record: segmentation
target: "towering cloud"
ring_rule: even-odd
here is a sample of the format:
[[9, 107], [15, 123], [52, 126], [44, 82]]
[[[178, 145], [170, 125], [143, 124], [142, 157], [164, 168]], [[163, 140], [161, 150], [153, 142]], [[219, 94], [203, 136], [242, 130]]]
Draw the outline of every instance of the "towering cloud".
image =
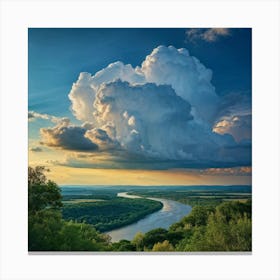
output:
[[105, 152], [117, 155], [118, 160], [125, 162], [133, 159], [139, 162], [164, 162], [166, 167], [170, 166], [177, 167], [189, 165], [217, 166], [224, 166], [250, 163], [250, 150], [236, 143], [232, 135], [217, 130], [213, 132], [213, 125], [223, 120], [217, 117], [223, 101], [217, 95], [211, 82], [212, 71], [208, 69], [196, 58], [190, 55], [186, 49], [177, 49], [173, 47], [158, 46], [148, 55], [141, 65], [134, 68], [129, 64], [125, 65], [121, 62], [115, 62], [93, 75], [86, 73], [81, 73], [77, 81], [73, 84], [69, 97], [72, 103], [72, 111], [76, 118], [85, 123], [81, 126], [73, 126], [69, 122], [61, 121], [55, 127], [41, 130], [46, 145], [67, 149]]
[[175, 90], [176, 94], [191, 104], [193, 110], [192, 113], [196, 118], [201, 119], [206, 122], [211, 122], [216, 113], [218, 100], [215, 89], [211, 83], [212, 71], [204, 66], [197, 58], [190, 56], [186, 49], [177, 49], [171, 46], [167, 47], [163, 46], [159, 46], [153, 50], [151, 54], [147, 56], [140, 67], [133, 68], [131, 65], [125, 65], [121, 62], [116, 62], [111, 64], [107, 67], [92, 76], [88, 73], [81, 73], [77, 82], [73, 84], [69, 97], [72, 102], [72, 109], [76, 117], [80, 120], [87, 121], [89, 120], [94, 121], [93, 113], [95, 109], [93, 105], [96, 94], [102, 84], [116, 81], [117, 80], [126, 81], [131, 84], [143, 85], [147, 83], [153, 83], [157, 85], [170, 85]]
[[176, 148], [175, 141], [179, 142], [181, 137], [185, 137], [182, 133], [188, 122], [193, 118], [190, 113], [191, 107], [189, 103], [177, 95], [171, 86], [163, 85], [158, 86], [155, 84], [149, 83], [142, 85], [132, 85], [127, 82], [118, 81], [102, 85], [96, 94], [96, 98], [94, 103], [95, 111], [94, 115], [98, 124], [103, 126], [105, 130], [109, 129], [114, 131], [115, 138], [125, 150], [134, 153], [141, 153], [146, 156], [161, 157], [170, 159], [180, 157], [179, 148], [181, 141]]

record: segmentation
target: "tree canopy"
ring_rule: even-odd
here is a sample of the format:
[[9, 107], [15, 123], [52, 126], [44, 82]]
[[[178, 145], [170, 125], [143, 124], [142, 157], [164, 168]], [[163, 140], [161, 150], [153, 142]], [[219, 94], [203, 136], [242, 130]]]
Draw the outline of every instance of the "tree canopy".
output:
[[[171, 225], [169, 229], [160, 228], [156, 228], [146, 233], [137, 233], [132, 241], [126, 240], [122, 240], [112, 243], [109, 235], [99, 233], [92, 225], [82, 222], [78, 222], [71, 220], [67, 221], [62, 218], [62, 197], [58, 185], [54, 182], [48, 180], [45, 174], [48, 170], [42, 166], [33, 168], [29, 166], [28, 171], [28, 247], [30, 251], [152, 251], [157, 252], [180, 251], [251, 251], [252, 247], [252, 234], [251, 213], [252, 209], [251, 200], [245, 202], [235, 201], [222, 202], [216, 206], [210, 205], [199, 205], [194, 207], [189, 215], [184, 217], [181, 221]], [[87, 215], [88, 210], [96, 212], [100, 217], [100, 223], [105, 222], [109, 224], [110, 220], [104, 220], [104, 214], [111, 212], [114, 218], [120, 214], [120, 209], [116, 211], [117, 204], [122, 201], [123, 212], [126, 216], [130, 214], [129, 210], [135, 207], [143, 212], [145, 210], [143, 206], [152, 206], [151, 202], [143, 204], [140, 199], [137, 205], [131, 205], [127, 204], [125, 199], [117, 200], [112, 198], [107, 200], [110, 202], [98, 202], [92, 207], [90, 203], [81, 205], [76, 204], [76, 207], [68, 206], [68, 212], [70, 208], [73, 218], [77, 208], [79, 212], [84, 211], [83, 215]]]
[[62, 219], [61, 209], [62, 205], [60, 189], [57, 184], [47, 179], [44, 173], [48, 171], [45, 167], [40, 166], [35, 168], [29, 167], [28, 170], [28, 205], [29, 209], [28, 218], [28, 245], [29, 251], [105, 251], [110, 249], [110, 237], [99, 233], [90, 225], [83, 223], [78, 223], [71, 221], [67, 222]]

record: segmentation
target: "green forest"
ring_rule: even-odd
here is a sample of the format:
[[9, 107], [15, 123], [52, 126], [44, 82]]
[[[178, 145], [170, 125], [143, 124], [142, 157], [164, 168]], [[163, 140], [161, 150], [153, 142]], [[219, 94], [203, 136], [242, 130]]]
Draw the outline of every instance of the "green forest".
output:
[[91, 202], [72, 203], [68, 203], [64, 205], [62, 212], [64, 220], [72, 220], [80, 222], [83, 222], [94, 225], [95, 229], [102, 232], [107, 231], [133, 223], [147, 215], [162, 208], [162, 203], [157, 201], [144, 199], [137, 199], [135, 200], [127, 198], [113, 198], [108, 200]]
[[244, 202], [251, 199], [251, 193], [246, 190], [242, 189], [237, 191], [233, 189], [239, 187], [233, 187], [221, 188], [218, 190], [213, 189], [207, 190], [208, 189], [198, 190], [186, 190], [182, 189], [178, 190], [169, 190], [171, 189], [163, 190], [150, 190], [144, 191], [138, 190], [134, 191], [130, 191], [129, 194], [134, 195], [139, 195], [143, 197], [153, 197], [169, 199], [176, 201], [193, 206], [216, 206], [223, 202], [228, 201], [242, 201]]
[[110, 196], [89, 197], [93, 199], [98, 199], [102, 201], [89, 202], [69, 203], [74, 197], [68, 197], [66, 204], [57, 184], [47, 179], [45, 174], [48, 170], [44, 167], [40, 166], [33, 168], [29, 166], [28, 170], [28, 251], [120, 251], [171, 252], [189, 252], [194, 251], [198, 252], [215, 251], [252, 251], [251, 227], [251, 200], [244, 197], [240, 199], [223, 200], [215, 203], [194, 203], [190, 214], [167, 229], [159, 228], [154, 229], [144, 234], [139, 231], [132, 240], [121, 240], [117, 242], [111, 242], [110, 236], [100, 232], [109, 226], [119, 226], [121, 222], [120, 217], [127, 221], [126, 212], [132, 213], [130, 218], [137, 220], [150, 211], [154, 211], [161, 208], [161, 205], [150, 200], [140, 199], [134, 204], [131, 199], [117, 198]]

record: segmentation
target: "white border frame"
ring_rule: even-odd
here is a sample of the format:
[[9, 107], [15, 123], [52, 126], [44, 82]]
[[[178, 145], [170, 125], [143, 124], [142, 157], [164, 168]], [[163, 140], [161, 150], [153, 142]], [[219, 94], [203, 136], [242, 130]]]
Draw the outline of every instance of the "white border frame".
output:
[[[130, 279], [216, 279], [280, 279], [279, 216], [279, 127], [279, 49], [279, 2], [275, 0], [213, 1], [116, 1], [26, 1], [0, 0], [1, 38], [1, 112], [1, 174], [0, 213], [1, 217], [0, 256], [0, 279], [6, 279], [119, 279], [123, 280]], [[173, 255], [169, 256], [93, 255], [27, 255], [27, 190], [26, 186], [27, 176], [26, 171], [27, 161], [27, 27], [253, 27], [253, 255]]]

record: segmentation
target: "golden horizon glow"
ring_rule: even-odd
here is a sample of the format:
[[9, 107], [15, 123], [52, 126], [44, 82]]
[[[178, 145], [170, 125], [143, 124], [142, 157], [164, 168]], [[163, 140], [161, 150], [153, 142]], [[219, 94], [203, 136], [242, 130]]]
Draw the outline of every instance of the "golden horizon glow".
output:
[[200, 174], [194, 171], [163, 170], [138, 170], [116, 169], [100, 169], [80, 168], [76, 168], [61, 166], [48, 166], [50, 172], [46, 175], [49, 179], [54, 181], [59, 185], [136, 185], [148, 186], [165, 185], [244, 185], [251, 185], [251, 176], [222, 175], [218, 176]]
[[178, 169], [160, 170], [138, 169], [110, 169], [88, 168], [83, 167], [79, 168], [56, 164], [57, 159], [61, 160], [72, 153], [59, 150], [51, 150], [51, 149], [46, 152], [35, 152], [29, 151], [29, 166], [43, 165], [50, 169], [50, 172], [46, 175], [49, 179], [54, 181], [59, 185], [141, 185], [145, 186], [168, 185], [251, 185], [251, 167], [225, 168], [193, 169]]

